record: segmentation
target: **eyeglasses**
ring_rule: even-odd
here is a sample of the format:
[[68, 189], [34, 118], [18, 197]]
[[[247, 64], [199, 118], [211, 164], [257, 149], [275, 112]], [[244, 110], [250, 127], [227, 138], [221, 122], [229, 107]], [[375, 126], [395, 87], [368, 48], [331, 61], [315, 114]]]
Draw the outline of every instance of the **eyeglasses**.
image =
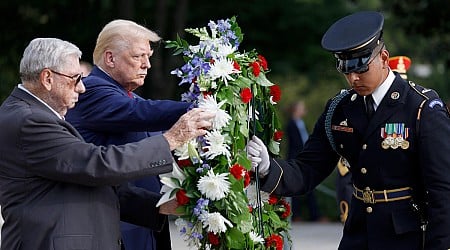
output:
[[80, 82], [83, 75], [83, 73], [81, 73], [71, 76], [55, 71], [51, 69], [49, 69], [51, 72], [56, 74], [62, 76], [69, 78], [74, 81], [75, 81], [75, 88], [76, 86], [79, 82]]
[[384, 43], [378, 50], [376, 53], [371, 53], [368, 55], [357, 58], [346, 60], [344, 60], [338, 59], [336, 63], [336, 67], [339, 72], [344, 74], [348, 74], [352, 73], [361, 74], [366, 72], [369, 70], [369, 66], [380, 52], [381, 52], [384, 47]]

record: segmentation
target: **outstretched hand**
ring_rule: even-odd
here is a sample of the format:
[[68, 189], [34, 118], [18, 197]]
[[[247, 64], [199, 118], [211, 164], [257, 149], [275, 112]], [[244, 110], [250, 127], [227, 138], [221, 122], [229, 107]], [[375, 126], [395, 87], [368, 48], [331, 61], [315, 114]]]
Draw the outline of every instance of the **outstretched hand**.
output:
[[180, 118], [168, 131], [163, 134], [169, 144], [171, 151], [179, 147], [188, 141], [199, 136], [206, 135], [207, 129], [212, 127], [212, 120], [215, 116], [215, 114], [211, 112], [204, 109], [199, 108], [195, 108], [182, 115]]
[[248, 157], [251, 161], [252, 167], [252, 171], [256, 172], [256, 169], [259, 165], [259, 177], [261, 178], [265, 177], [268, 173], [269, 171], [270, 163], [269, 156], [267, 148], [261, 140], [257, 136], [253, 136], [251, 140], [248, 143], [246, 147], [247, 147], [247, 155]]

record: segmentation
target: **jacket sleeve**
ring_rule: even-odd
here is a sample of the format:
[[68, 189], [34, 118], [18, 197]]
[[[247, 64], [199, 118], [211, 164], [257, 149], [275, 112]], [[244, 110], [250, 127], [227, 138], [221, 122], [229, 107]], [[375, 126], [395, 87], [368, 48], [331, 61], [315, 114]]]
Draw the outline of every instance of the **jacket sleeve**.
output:
[[291, 160], [271, 159], [270, 170], [268, 176], [262, 181], [262, 190], [279, 195], [286, 196], [294, 196], [304, 194], [312, 190], [326, 178], [334, 169], [338, 160], [338, 155], [331, 147], [325, 132], [325, 128], [324, 124], [325, 118], [325, 113], [319, 119], [316, 124], [313, 132], [306, 143], [302, 151], [298, 154], [296, 158]]
[[81, 96], [82, 100], [76, 105], [73, 116], [79, 116], [74, 119], [78, 122], [80, 127], [90, 130], [103, 132], [142, 131], [161, 131], [169, 129], [189, 107], [190, 103], [168, 100], [147, 100], [135, 95], [135, 98], [130, 98], [122, 93], [117, 89], [107, 86], [103, 86], [95, 88]]
[[101, 185], [116, 185], [128, 180], [151, 175], [156, 175], [171, 171], [173, 159], [168, 143], [162, 135], [150, 137], [137, 142], [118, 146], [97, 146], [84, 142], [70, 124], [55, 117], [54, 119], [44, 114], [34, 113], [36, 114], [27, 115], [19, 126], [20, 140], [19, 147], [23, 150], [26, 164], [25, 168], [37, 175], [58, 181], [94, 186]]
[[450, 248], [450, 156], [450, 117], [441, 100], [437, 99], [431, 99], [425, 103], [421, 114], [419, 132], [419, 138], [420, 142], [419, 149], [419, 157], [425, 185], [427, 202], [427, 217], [428, 221], [425, 245], [427, 249], [446, 249]]

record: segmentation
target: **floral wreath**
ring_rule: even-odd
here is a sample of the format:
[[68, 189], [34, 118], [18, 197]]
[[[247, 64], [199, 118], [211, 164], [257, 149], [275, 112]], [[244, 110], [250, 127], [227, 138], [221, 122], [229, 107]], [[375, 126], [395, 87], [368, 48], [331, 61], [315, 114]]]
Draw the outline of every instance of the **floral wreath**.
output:
[[288, 236], [290, 205], [283, 199], [272, 196], [262, 191], [257, 192], [258, 181], [251, 169], [251, 161], [247, 158], [246, 147], [250, 134], [256, 135], [264, 141], [272, 155], [279, 155], [279, 144], [283, 134], [275, 106], [282, 96], [279, 86], [270, 82], [265, 76], [269, 71], [267, 60], [254, 50], [242, 53], [237, 50], [243, 39], [243, 35], [235, 17], [226, 20], [210, 21], [207, 27], [184, 30], [200, 39], [198, 45], [190, 45], [178, 36], [176, 41], [168, 41], [166, 47], [174, 50], [174, 55], [182, 54], [185, 65], [170, 72], [182, 79], [179, 85], [190, 84], [189, 90], [182, 95], [182, 100], [192, 103], [191, 108], [200, 107], [216, 113], [212, 130], [178, 148], [174, 152], [176, 163], [172, 172], [161, 176], [163, 194], [159, 205], [176, 197], [179, 206], [177, 210], [182, 215], [174, 222], [189, 247], [200, 249], [274, 249], [281, 250], [283, 246], [283, 235]]

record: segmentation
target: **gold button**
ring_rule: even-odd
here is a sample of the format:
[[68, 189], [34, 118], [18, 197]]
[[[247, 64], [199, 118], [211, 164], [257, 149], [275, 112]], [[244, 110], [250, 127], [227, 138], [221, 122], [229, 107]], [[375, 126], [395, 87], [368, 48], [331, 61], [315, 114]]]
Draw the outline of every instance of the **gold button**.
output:
[[373, 210], [372, 207], [367, 207], [366, 210], [367, 213], [372, 213]]
[[362, 174], [366, 174], [367, 173], [367, 169], [365, 168], [361, 168], [361, 170], [360, 170]]
[[367, 149], [367, 144], [363, 144], [362, 149], [365, 150]]

